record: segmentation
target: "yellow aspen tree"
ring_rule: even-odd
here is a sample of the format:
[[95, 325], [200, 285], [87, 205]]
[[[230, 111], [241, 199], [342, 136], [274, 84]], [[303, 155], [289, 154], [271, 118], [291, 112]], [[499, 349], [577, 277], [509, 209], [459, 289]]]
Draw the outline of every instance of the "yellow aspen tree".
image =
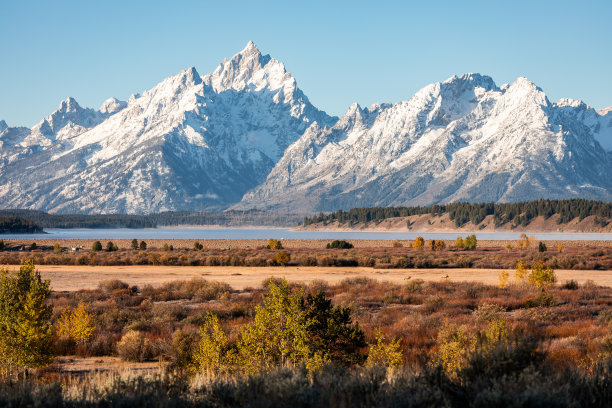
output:
[[375, 367], [373, 366], [385, 367], [393, 369], [398, 368], [403, 364], [403, 358], [400, 346], [400, 339], [394, 339], [389, 342], [386, 341], [385, 336], [381, 328], [375, 330], [375, 341], [373, 344], [369, 344], [369, 348], [368, 357], [366, 361], [366, 367]]

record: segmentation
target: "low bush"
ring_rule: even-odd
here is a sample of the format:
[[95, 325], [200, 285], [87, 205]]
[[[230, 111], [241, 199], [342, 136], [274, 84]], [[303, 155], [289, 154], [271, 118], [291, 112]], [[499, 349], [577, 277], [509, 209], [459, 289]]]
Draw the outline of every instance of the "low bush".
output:
[[330, 243], [327, 244], [326, 248], [329, 249], [348, 249], [353, 248], [353, 244], [349, 242], [342, 240], [335, 240]]
[[140, 362], [149, 360], [153, 355], [153, 349], [150, 341], [144, 337], [143, 333], [136, 331], [128, 331], [117, 344], [117, 353], [124, 361]]

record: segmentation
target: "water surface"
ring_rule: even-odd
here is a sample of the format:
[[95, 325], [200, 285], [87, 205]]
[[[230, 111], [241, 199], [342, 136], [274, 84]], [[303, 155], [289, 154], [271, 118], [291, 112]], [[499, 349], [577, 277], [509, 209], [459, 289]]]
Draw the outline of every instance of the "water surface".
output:
[[[406, 232], [342, 232], [320, 231], [293, 231], [287, 228], [209, 228], [195, 227], [179, 228], [175, 227], [169, 228], [131, 229], [45, 229], [46, 233], [28, 234], [0, 234], [0, 239], [9, 239], [13, 238], [33, 240], [40, 239], [137, 239], [141, 240], [152, 239], [263, 239], [317, 239], [332, 240], [336, 239], [391, 240], [413, 240], [418, 236], [422, 236], [426, 239], [438, 239], [453, 240], [458, 236], [466, 236], [470, 233]], [[529, 233], [528, 236], [534, 236], [538, 240], [587, 240], [612, 241], [612, 233]], [[522, 233], [502, 232], [474, 232], [478, 240], [517, 240]]]

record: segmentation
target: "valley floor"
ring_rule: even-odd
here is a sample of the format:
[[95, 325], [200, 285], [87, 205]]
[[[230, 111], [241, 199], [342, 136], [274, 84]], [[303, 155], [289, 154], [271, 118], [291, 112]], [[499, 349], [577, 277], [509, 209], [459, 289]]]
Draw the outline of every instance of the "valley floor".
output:
[[[45, 279], [50, 279], [52, 289], [56, 291], [77, 291], [83, 289], [95, 289], [102, 282], [114, 279], [119, 279], [131, 285], [141, 286], [148, 285], [158, 287], [165, 283], [178, 280], [187, 280], [193, 278], [221, 281], [238, 290], [260, 286], [263, 281], [271, 277], [284, 278], [291, 282], [300, 282], [308, 284], [314, 281], [324, 281], [330, 284], [336, 284], [347, 278], [363, 277], [396, 284], [406, 283], [410, 280], [462, 282], [476, 282], [496, 286], [501, 269], [448, 268], [414, 269], [379, 269], [368, 267], [317, 267], [295, 266], [278, 267], [186, 266], [139, 265], [131, 266], [45, 265], [37, 265], [37, 269]], [[581, 284], [591, 281], [600, 286], [612, 287], [612, 275], [611, 271], [595, 270], [555, 270], [559, 284], [573, 279]]]

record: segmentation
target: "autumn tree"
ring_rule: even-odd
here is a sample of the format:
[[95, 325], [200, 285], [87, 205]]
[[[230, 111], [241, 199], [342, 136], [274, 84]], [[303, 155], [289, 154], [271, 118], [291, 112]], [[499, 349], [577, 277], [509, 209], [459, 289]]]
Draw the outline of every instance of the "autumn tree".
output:
[[284, 251], [282, 251], [275, 254], [274, 261], [278, 264], [284, 266], [289, 262], [291, 258], [290, 254]]
[[82, 302], [81, 301], [75, 309], [66, 309], [59, 318], [56, 324], [56, 331], [58, 336], [68, 337], [78, 343], [83, 344], [92, 337], [95, 327], [94, 315], [89, 312], [89, 306]]
[[423, 237], [422, 236], [418, 236], [413, 243], [413, 248], [416, 249], [422, 249], [424, 246], [425, 242]]
[[268, 249], [277, 250], [283, 249], [283, 247], [281, 241], [274, 239], [269, 239], [267, 247]]
[[193, 367], [196, 372], [205, 372], [210, 375], [219, 373], [222, 369], [229, 366], [231, 361], [231, 352], [228, 347], [229, 343], [226, 335], [219, 323], [218, 317], [214, 313], [208, 312], [205, 322], [200, 328], [200, 340], [193, 355]]
[[373, 344], [369, 344], [369, 348], [368, 357], [366, 363], [366, 367], [375, 367], [373, 366], [392, 368], [392, 369], [400, 367], [402, 365], [403, 361], [402, 353], [400, 347], [400, 339], [394, 339], [387, 343], [382, 329], [378, 328], [375, 333], [375, 341]]
[[17, 272], [10, 272], [5, 268], [0, 269], [0, 357], [0, 372], [5, 375], [14, 373], [22, 370], [47, 365], [52, 361], [51, 345], [51, 326], [50, 319], [53, 308], [45, 303], [50, 294], [49, 281], [43, 281], [39, 272], [35, 270], [33, 262], [28, 260], [23, 263]]
[[477, 245], [477, 239], [475, 235], [473, 234], [470, 235], [464, 239], [464, 245], [465, 249], [469, 250], [473, 250], [476, 249]]
[[257, 306], [253, 322], [245, 326], [238, 341], [238, 351], [240, 364], [246, 372], [266, 371], [278, 366], [295, 366], [300, 363], [304, 363], [309, 369], [316, 369], [329, 360], [327, 353], [311, 349], [309, 330], [310, 323], [302, 306], [302, 292], [292, 294], [287, 282], [284, 280], [278, 284], [271, 280], [268, 286], [269, 292], [263, 299], [262, 304]]
[[457, 236], [455, 243], [455, 247], [458, 249], [464, 249], [465, 245], [462, 237], [460, 235], [458, 238]]

